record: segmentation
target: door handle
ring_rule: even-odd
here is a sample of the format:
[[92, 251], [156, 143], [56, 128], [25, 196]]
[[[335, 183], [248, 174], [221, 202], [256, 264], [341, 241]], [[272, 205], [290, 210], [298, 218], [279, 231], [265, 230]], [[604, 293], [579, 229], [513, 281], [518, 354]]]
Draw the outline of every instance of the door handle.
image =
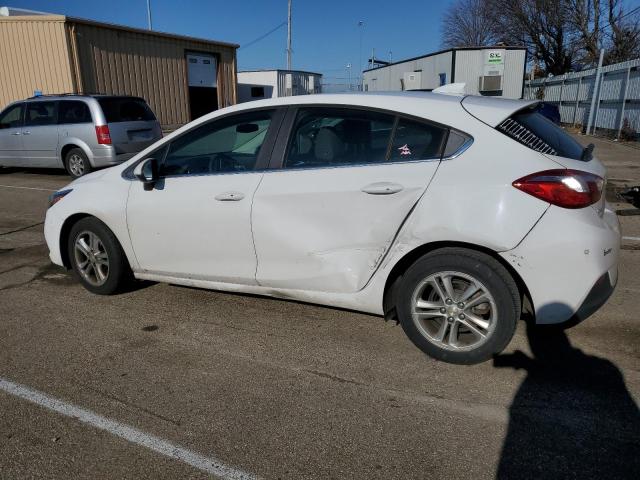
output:
[[388, 182], [377, 182], [368, 185], [362, 188], [361, 191], [368, 194], [377, 195], [386, 195], [398, 193], [405, 188], [401, 185], [396, 183]]
[[15, 132], [10, 135], [18, 136], [21, 135], [21, 132]]
[[29, 135], [32, 133], [29, 131], [23, 131], [22, 134], [25, 135]]
[[244, 194], [240, 192], [234, 191], [229, 191], [231, 192], [226, 192], [219, 194], [215, 196], [215, 200], [222, 201], [239, 201], [243, 199], [244, 198]]

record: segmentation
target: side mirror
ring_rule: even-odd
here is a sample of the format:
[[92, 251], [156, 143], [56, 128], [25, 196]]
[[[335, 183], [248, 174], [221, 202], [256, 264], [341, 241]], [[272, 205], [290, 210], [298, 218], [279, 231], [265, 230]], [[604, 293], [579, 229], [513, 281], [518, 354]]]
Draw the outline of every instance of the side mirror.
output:
[[155, 158], [148, 158], [137, 164], [133, 171], [133, 175], [139, 180], [143, 183], [145, 190], [151, 190], [155, 185], [158, 180], [159, 176], [158, 171], [158, 164]]

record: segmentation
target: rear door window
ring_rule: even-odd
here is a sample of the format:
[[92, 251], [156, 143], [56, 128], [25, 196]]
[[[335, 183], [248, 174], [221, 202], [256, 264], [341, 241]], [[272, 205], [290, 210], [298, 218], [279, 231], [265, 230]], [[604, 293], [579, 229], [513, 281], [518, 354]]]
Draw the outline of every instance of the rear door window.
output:
[[441, 156], [443, 143], [446, 133], [446, 129], [437, 126], [405, 119], [399, 119], [395, 132], [389, 160], [392, 161], [403, 161], [433, 159], [439, 159]]
[[18, 128], [22, 126], [22, 120], [23, 104], [16, 104], [6, 109], [4, 112], [0, 113], [0, 129]]
[[499, 130], [519, 142], [534, 150], [547, 154], [560, 156], [576, 160], [582, 160], [584, 150], [581, 145], [560, 127], [541, 114], [531, 109], [526, 109], [513, 115], [498, 126]]
[[69, 124], [92, 123], [92, 117], [88, 105], [81, 101], [60, 101], [58, 108], [58, 124]]
[[389, 143], [394, 123], [394, 116], [365, 110], [336, 108], [319, 108], [301, 108], [298, 112], [284, 166], [288, 168], [313, 168], [385, 162]]
[[139, 121], [155, 121], [156, 117], [144, 100], [140, 98], [128, 97], [106, 97], [97, 99], [103, 111], [107, 123], [113, 123]]
[[45, 126], [57, 124], [56, 106], [56, 102], [52, 101], [39, 101], [35, 102], [26, 102], [26, 109], [24, 125], [27, 126]]

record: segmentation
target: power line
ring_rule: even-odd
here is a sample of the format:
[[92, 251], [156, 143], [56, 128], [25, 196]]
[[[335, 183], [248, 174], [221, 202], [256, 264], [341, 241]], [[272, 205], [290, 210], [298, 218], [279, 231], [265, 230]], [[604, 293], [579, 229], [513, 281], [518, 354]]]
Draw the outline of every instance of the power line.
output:
[[241, 49], [247, 48], [259, 42], [275, 32], [284, 26], [288, 24], [286, 20], [281, 23], [266, 33], [251, 41], [239, 47], [239, 51]]

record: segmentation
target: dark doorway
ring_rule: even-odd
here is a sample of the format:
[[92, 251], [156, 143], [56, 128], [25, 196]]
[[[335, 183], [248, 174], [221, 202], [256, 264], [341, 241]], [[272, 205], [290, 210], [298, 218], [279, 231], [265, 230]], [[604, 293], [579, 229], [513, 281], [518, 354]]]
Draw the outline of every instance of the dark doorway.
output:
[[217, 88], [203, 87], [193, 87], [189, 86], [189, 98], [191, 121], [213, 111], [218, 109]]

